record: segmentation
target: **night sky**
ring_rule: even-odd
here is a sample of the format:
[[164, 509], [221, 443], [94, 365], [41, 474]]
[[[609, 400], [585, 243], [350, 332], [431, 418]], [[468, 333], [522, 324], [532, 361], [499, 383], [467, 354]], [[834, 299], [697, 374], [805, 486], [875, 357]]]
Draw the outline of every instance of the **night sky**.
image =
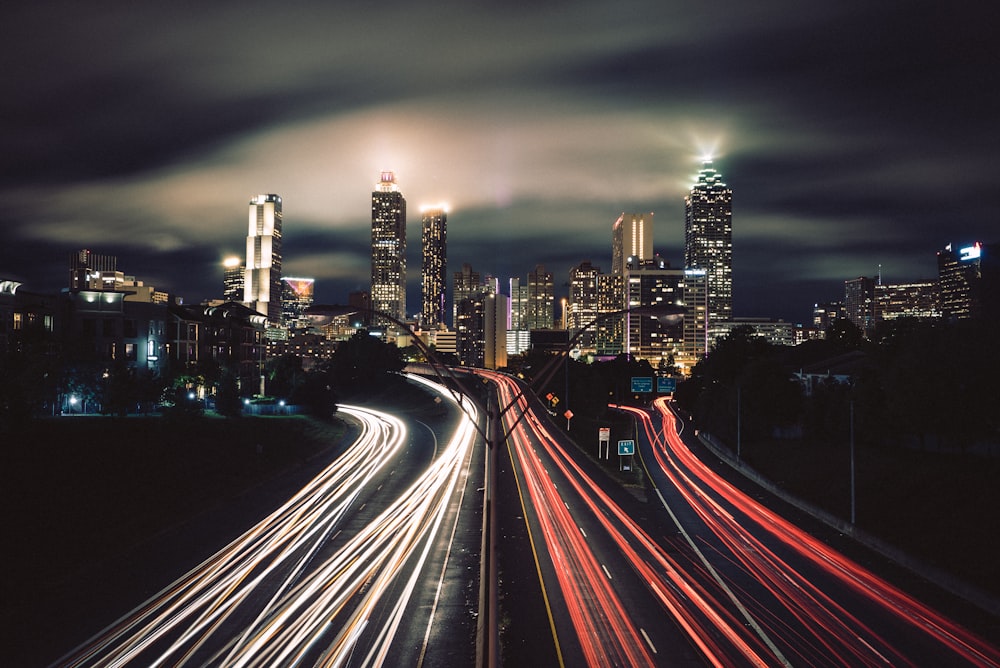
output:
[[199, 3], [20, 3], [5, 10], [0, 138], [0, 185], [2, 189], [0, 275], [39, 290], [64, 287], [68, 252], [82, 248], [119, 256], [119, 269], [193, 303], [222, 295], [222, 257], [244, 253], [248, 199], [259, 193], [279, 193], [284, 205], [284, 274], [316, 277], [318, 302], [338, 302], [369, 285], [370, 194], [382, 170], [394, 170], [408, 204], [409, 311], [419, 308], [419, 206], [449, 202], [449, 276], [464, 263], [505, 280], [544, 264], [564, 294], [569, 268], [587, 259], [610, 272], [611, 225], [622, 211], [655, 211], [654, 246], [674, 267], [683, 265], [683, 197], [708, 153], [733, 191], [735, 314], [808, 322], [813, 302], [842, 298], [844, 279], [881, 272], [886, 283], [935, 277], [935, 252], [950, 242], [997, 241], [1000, 90], [992, 3], [889, 2], [863, 3], [614, 1], [535, 2], [323, 3], [294, 1], [271, 5], [251, 1]]

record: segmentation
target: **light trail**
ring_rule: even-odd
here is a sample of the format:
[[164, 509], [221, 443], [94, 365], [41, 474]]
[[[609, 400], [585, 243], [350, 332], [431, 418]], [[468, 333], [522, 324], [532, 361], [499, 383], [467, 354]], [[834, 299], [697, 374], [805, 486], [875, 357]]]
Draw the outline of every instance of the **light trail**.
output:
[[[450, 499], [468, 465], [476, 436], [474, 407], [462, 406], [460, 424], [425, 471], [375, 518], [352, 536], [336, 535], [345, 542], [333, 551], [331, 541], [367, 485], [400, 453], [408, 438], [405, 425], [390, 415], [354, 406], [340, 406], [338, 410], [362, 424], [361, 435], [347, 450], [283, 506], [238, 539], [59, 662], [69, 666], [184, 665], [268, 666], [281, 665], [378, 665], [384, 662], [447, 514]], [[457, 402], [440, 386], [412, 376], [455, 406]]]
[[[713, 472], [683, 444], [665, 397], [653, 403], [661, 422], [658, 429], [654, 427], [648, 411], [621, 407], [636, 417], [650, 440], [657, 464], [730, 554], [731, 560], [758, 581], [796, 624], [795, 628], [775, 626], [774, 631], [790, 638], [789, 644], [800, 653], [799, 660], [812, 664], [871, 665], [920, 665], [926, 659], [892, 643], [839, 600], [840, 591], [848, 590], [882, 612], [882, 617], [907, 627], [906, 634], [921, 634], [969, 665], [1000, 666], [1000, 651], [849, 559], [750, 498]], [[801, 572], [764, 543], [763, 536], [770, 537], [836, 582], [832, 589], [820, 588], [812, 575]], [[715, 498], [725, 501], [746, 519], [741, 522]], [[745, 520], [756, 525], [752, 531]]]

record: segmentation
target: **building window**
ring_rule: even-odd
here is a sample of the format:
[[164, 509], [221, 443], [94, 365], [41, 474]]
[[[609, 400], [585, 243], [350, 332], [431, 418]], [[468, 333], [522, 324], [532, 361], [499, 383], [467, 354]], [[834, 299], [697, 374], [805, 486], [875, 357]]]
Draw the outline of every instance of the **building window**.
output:
[[125, 343], [125, 357], [126, 361], [137, 361], [137, 347], [135, 343]]
[[13, 331], [20, 331], [23, 327], [23, 314], [19, 312], [13, 312]]

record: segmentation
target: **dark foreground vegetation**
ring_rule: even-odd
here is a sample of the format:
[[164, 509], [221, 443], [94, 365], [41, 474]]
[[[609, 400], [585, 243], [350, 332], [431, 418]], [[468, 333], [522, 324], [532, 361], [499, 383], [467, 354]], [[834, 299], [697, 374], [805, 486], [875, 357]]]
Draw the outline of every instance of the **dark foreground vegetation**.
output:
[[5, 572], [0, 584], [3, 615], [15, 614], [19, 605], [32, 597], [40, 597], [77, 576], [89, 565], [98, 562], [179, 523], [184, 522], [216, 504], [230, 500], [281, 473], [298, 466], [339, 442], [346, 427], [338, 421], [323, 422], [303, 417], [225, 419], [207, 416], [111, 418], [82, 416], [35, 420], [18, 431], [6, 431], [0, 454], [0, 515], [5, 537]]

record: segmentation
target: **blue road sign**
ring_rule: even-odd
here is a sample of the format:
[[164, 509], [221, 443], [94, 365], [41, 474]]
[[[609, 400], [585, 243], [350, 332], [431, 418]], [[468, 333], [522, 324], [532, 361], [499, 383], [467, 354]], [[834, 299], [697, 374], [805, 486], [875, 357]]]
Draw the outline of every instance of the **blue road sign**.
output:
[[618, 443], [618, 453], [620, 456], [629, 455], [634, 455], [635, 451], [635, 442], [632, 440], [620, 440]]

